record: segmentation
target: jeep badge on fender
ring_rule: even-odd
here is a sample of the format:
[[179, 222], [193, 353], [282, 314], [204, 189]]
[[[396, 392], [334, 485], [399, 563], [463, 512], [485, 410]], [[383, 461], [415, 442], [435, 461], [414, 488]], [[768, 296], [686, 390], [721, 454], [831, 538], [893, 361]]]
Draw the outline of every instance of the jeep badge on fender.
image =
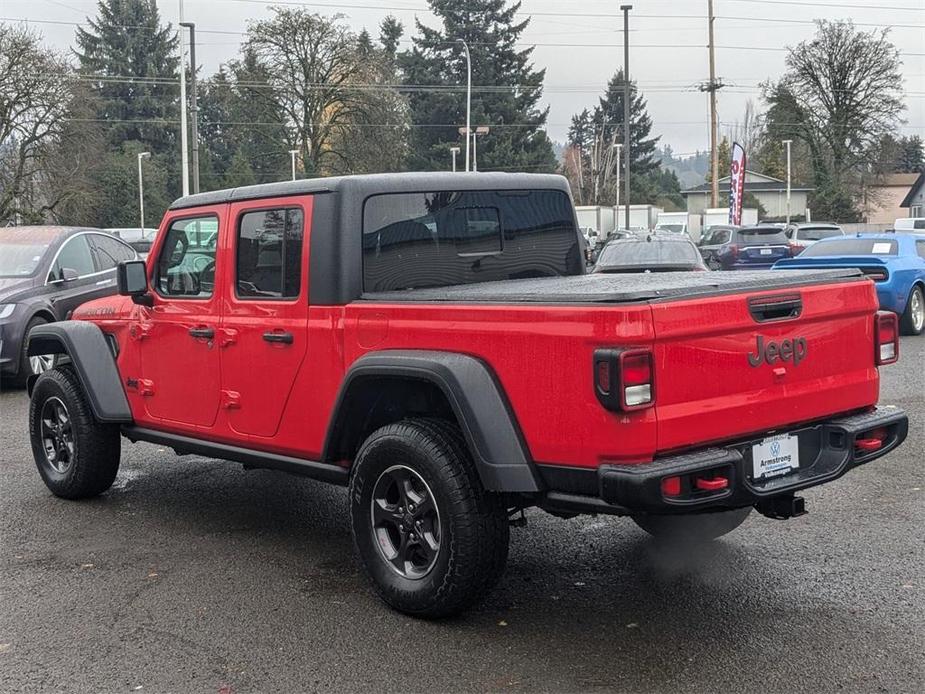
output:
[[764, 336], [758, 335], [756, 339], [756, 352], [747, 354], [750, 366], [757, 367], [763, 362], [771, 365], [778, 360], [783, 361], [792, 360], [795, 367], [805, 358], [807, 350], [807, 338], [801, 337], [790, 339], [785, 339], [779, 342], [771, 341], [765, 343]]

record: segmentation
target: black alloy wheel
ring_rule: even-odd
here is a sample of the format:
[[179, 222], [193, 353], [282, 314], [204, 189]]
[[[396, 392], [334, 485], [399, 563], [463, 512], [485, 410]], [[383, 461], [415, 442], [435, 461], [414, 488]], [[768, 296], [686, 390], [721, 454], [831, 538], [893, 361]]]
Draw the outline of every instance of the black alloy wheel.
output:
[[59, 397], [50, 397], [44, 402], [40, 417], [40, 437], [42, 446], [44, 450], [46, 463], [56, 472], [63, 475], [67, 472], [75, 457], [76, 445], [70, 416], [64, 403]]
[[434, 502], [433, 493], [422, 477], [412, 469], [403, 465], [394, 465], [381, 473], [374, 486], [370, 509], [372, 529], [375, 543], [383, 557], [399, 575], [407, 579], [416, 580], [422, 579], [431, 571], [439, 556], [441, 544], [441, 531], [440, 514]]

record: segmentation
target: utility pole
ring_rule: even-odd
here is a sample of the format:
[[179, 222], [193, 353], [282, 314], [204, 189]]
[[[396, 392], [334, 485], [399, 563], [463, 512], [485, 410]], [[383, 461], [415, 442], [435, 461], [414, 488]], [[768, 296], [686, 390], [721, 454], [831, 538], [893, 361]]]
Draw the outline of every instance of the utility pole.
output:
[[291, 180], [296, 181], [296, 156], [300, 151], [297, 149], [288, 150], [291, 158]]
[[460, 147], [454, 146], [449, 148], [452, 156], [452, 172], [456, 173], [456, 167], [457, 155], [460, 151]]
[[[616, 192], [615, 205], [616, 209], [615, 212], [618, 217], [619, 213], [620, 187], [620, 151], [622, 147], [622, 143], [614, 143], [612, 147], [616, 149]], [[619, 227], [618, 221], [615, 226]]]
[[[185, 50], [182, 33], [180, 33], [180, 114], [181, 170], [182, 192], [183, 197], [189, 195], [189, 173], [188, 150], [186, 82], [186, 67]], [[179, 23], [183, 25], [183, 0], [179, 0]]]
[[628, 14], [633, 5], [620, 5], [624, 15], [624, 153], [624, 185], [625, 229], [630, 229], [630, 137], [631, 133], [630, 120], [630, 82], [629, 59], [629, 18]]
[[145, 234], [145, 221], [144, 208], [143, 185], [142, 160], [150, 156], [150, 152], [144, 152], [138, 153], [137, 158], [138, 176], [139, 198], [140, 228], [141, 238], [144, 238]]
[[700, 90], [709, 92], [710, 98], [710, 130], [711, 152], [711, 208], [718, 207], [719, 184], [718, 157], [718, 127], [716, 105], [716, 92], [724, 86], [721, 80], [717, 80], [715, 75], [714, 36], [714, 25], [715, 17], [713, 11], [713, 0], [708, 0], [709, 65], [709, 82], [700, 85]]
[[792, 140], [788, 139], [782, 141], [786, 148], [786, 222], [789, 226], [791, 218], [791, 148]]
[[457, 39], [457, 42], [462, 44], [465, 52], [467, 67], [467, 85], [466, 108], [466, 127], [465, 125], [466, 139], [465, 169], [468, 173], [470, 169], [470, 146], [469, 137], [471, 133], [471, 58], [468, 45], [463, 39]]
[[189, 29], [190, 35], [190, 49], [191, 77], [190, 81], [192, 124], [191, 130], [192, 148], [192, 190], [194, 194], [200, 192], [199, 179], [199, 156], [198, 123], [197, 79], [196, 74], [197, 69], [196, 56], [195, 23], [189, 22], [181, 22], [181, 26]]
[[491, 129], [487, 126], [477, 126], [472, 134], [473, 155], [472, 160], [472, 171], [477, 172], [477, 152], [476, 145], [478, 135], [487, 135]]

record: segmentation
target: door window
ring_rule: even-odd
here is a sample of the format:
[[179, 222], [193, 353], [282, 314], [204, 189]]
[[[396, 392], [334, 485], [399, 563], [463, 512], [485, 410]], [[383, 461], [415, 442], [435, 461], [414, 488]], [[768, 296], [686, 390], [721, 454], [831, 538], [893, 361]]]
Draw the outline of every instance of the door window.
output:
[[916, 241], [916, 249], [919, 256], [923, 259], [925, 259], [925, 241]]
[[157, 261], [155, 288], [161, 296], [177, 298], [195, 298], [204, 299], [212, 296], [214, 290], [215, 262], [219, 219], [214, 215], [172, 220]]
[[135, 259], [135, 252], [131, 247], [115, 238], [98, 234], [94, 234], [91, 240], [96, 252], [96, 255], [100, 270], [108, 270], [113, 269], [121, 262]]
[[79, 278], [97, 272], [91, 254], [91, 250], [86, 235], [80, 235], [70, 238], [62, 247], [50, 272], [49, 281], [64, 280], [64, 268], [75, 270]]
[[244, 299], [289, 299], [298, 297], [300, 292], [301, 264], [303, 237], [303, 212], [298, 207], [247, 212], [241, 216], [238, 228], [236, 270], [236, 292], [238, 297]]

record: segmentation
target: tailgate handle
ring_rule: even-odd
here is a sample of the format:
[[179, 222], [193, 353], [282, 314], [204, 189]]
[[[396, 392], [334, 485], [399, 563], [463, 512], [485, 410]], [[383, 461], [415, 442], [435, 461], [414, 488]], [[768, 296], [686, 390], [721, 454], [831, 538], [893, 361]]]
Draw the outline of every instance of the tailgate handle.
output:
[[749, 313], [756, 322], [766, 322], [790, 319], [798, 317], [802, 310], [802, 300], [799, 294], [781, 295], [748, 298]]

